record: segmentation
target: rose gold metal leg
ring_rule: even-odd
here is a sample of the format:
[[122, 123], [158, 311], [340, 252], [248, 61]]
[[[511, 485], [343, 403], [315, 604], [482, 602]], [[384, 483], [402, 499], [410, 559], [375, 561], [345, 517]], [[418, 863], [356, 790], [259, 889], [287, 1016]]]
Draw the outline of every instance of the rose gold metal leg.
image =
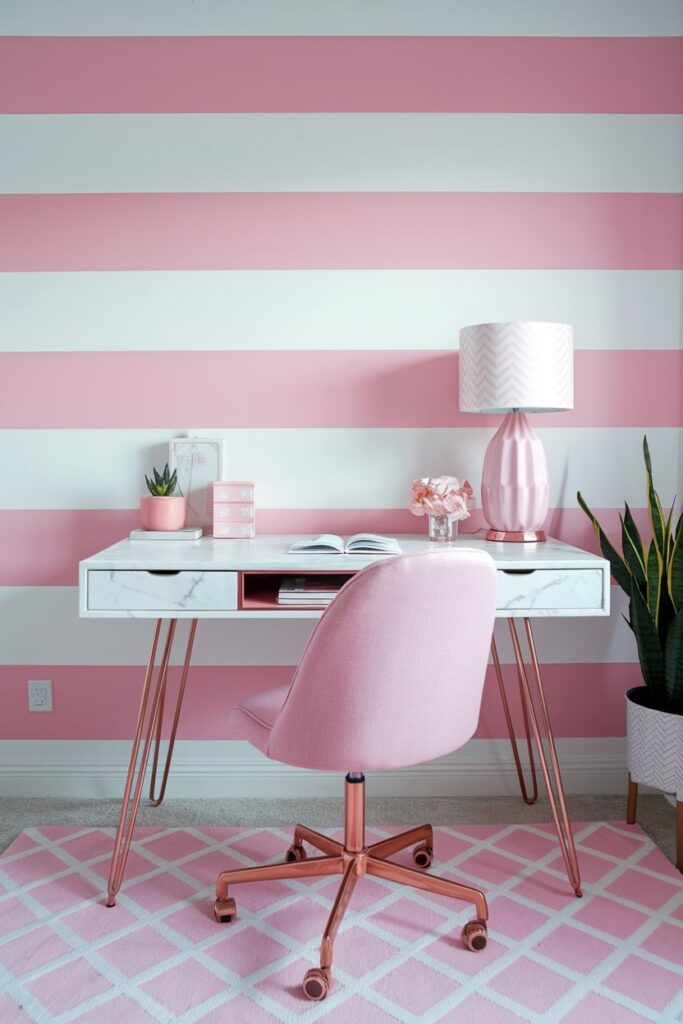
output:
[[354, 858], [347, 866], [340, 886], [328, 919], [321, 943], [320, 958], [320, 968], [331, 969], [333, 957], [333, 945], [340, 925], [359, 876], [359, 862]]
[[531, 795], [529, 795], [524, 777], [516, 736], [505, 688], [503, 673], [494, 636], [492, 637], [491, 649], [501, 701], [506, 721], [522, 797], [525, 802], [530, 805], [534, 804], [538, 798], [538, 791], [535, 764], [529, 726], [528, 714], [523, 694], [523, 686], [520, 672], [518, 667], [518, 679], [529, 763], [531, 778]]
[[[170, 656], [177, 620], [169, 620], [165, 643], [151, 705], [148, 712], [148, 706], [162, 620], [157, 620], [154, 631], [149, 660], [147, 665], [123, 798], [112, 858], [108, 883], [107, 907], [115, 906], [115, 898], [122, 882], [148, 761], [152, 737], [165, 687]], [[137, 761], [144, 731], [144, 742], [139, 767]], [[133, 793], [131, 804], [131, 789]]]
[[226, 900], [228, 895], [228, 887], [234, 884], [256, 881], [267, 881], [318, 876], [344, 873], [347, 864], [343, 857], [330, 857], [325, 856], [317, 858], [309, 858], [305, 860], [234, 869], [220, 873], [216, 883], [216, 900]]
[[486, 921], [488, 917], [487, 903], [484, 894], [479, 890], [436, 876], [430, 875], [418, 870], [400, 865], [377, 858], [371, 855], [367, 862], [367, 873], [395, 882], [411, 886], [426, 891], [472, 903], [476, 907], [477, 917], [482, 921]]
[[433, 847], [433, 830], [431, 825], [426, 824], [377, 842], [368, 847], [368, 853], [378, 858], [385, 858], [412, 845], [422, 842], [426, 843], [429, 847]]
[[629, 772], [628, 781], [628, 790], [627, 803], [626, 822], [633, 825], [636, 821], [638, 788], [638, 783], [633, 781]]
[[191, 620], [187, 642], [184, 661], [168, 748], [162, 779], [161, 786], [158, 796], [154, 795], [162, 730], [166, 687], [165, 682], [162, 691], [156, 726], [156, 732], [149, 793], [149, 799], [153, 806], [159, 806], [164, 799], [178, 726], [193, 648], [197, 625], [197, 619]]
[[340, 856], [344, 849], [343, 844], [336, 841], [318, 832], [303, 825], [297, 824], [294, 831], [293, 845], [298, 846], [303, 842], [307, 842], [315, 848], [326, 854], [334, 856]]
[[[565, 797], [559, 764], [530, 621], [528, 617], [524, 619], [526, 635], [531, 660], [532, 672], [528, 673], [523, 656], [514, 618], [509, 618], [508, 623], [520, 680], [532, 730], [556, 828], [561, 851], [568, 877], [577, 897], [582, 895], [579, 867]], [[550, 763], [546, 757], [544, 741], [547, 743]]]

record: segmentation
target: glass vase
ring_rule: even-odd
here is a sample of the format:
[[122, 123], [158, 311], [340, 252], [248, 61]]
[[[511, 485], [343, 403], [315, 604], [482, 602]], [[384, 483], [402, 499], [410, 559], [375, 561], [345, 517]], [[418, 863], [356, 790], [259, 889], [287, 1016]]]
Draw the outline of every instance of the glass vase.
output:
[[457, 538], [458, 532], [458, 520], [454, 519], [452, 515], [447, 514], [439, 515], [429, 514], [429, 539], [433, 542], [448, 542]]

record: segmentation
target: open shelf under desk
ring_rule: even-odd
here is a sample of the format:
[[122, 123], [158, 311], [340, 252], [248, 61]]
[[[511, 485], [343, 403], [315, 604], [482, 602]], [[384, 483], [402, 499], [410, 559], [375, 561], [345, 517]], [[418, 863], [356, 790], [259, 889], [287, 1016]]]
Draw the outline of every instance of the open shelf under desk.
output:
[[294, 578], [314, 579], [321, 582], [328, 580], [338, 582], [340, 586], [354, 576], [354, 571], [337, 572], [325, 570], [285, 571], [267, 571], [256, 570], [239, 572], [238, 596], [239, 608], [246, 611], [257, 610], [279, 611], [284, 612], [301, 609], [322, 611], [326, 605], [306, 603], [304, 594], [302, 600], [285, 604], [278, 603], [278, 592], [284, 580]]

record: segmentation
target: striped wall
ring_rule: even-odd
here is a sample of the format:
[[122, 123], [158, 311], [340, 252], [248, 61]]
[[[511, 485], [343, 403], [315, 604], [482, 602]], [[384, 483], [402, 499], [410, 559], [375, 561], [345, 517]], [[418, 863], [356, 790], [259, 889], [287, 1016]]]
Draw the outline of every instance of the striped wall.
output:
[[[576, 409], [536, 419], [551, 465], [551, 534], [594, 550], [593, 537], [576, 501], [577, 488], [613, 529], [625, 498], [646, 527], [640, 444], [647, 431], [663, 499], [683, 492], [683, 284], [683, 11], [678, 0], [539, 0], [423, 1], [235, 0], [0, 1], [0, 776], [22, 744], [48, 763], [56, 744], [118, 743], [130, 735], [150, 627], [141, 622], [81, 622], [77, 617], [77, 561], [135, 527], [144, 471], [163, 462], [168, 437], [187, 431], [227, 437], [230, 477], [256, 479], [260, 531], [423, 531], [404, 506], [412, 478], [445, 472], [479, 481], [484, 450], [498, 419], [461, 414], [458, 409], [458, 327], [483, 320], [547, 319], [570, 322], [575, 329]], [[623, 690], [638, 680], [635, 648], [615, 589], [611, 619], [541, 622], [538, 636], [557, 733], [566, 743], [613, 742], [624, 734]], [[188, 742], [226, 738], [214, 699], [224, 688], [227, 702], [287, 679], [308, 635], [306, 623], [203, 623], [181, 735]], [[26, 711], [26, 679], [53, 679], [55, 712], [40, 716]], [[501, 739], [504, 725], [490, 679], [478, 735], [482, 743]], [[465, 529], [483, 525], [476, 511]]]

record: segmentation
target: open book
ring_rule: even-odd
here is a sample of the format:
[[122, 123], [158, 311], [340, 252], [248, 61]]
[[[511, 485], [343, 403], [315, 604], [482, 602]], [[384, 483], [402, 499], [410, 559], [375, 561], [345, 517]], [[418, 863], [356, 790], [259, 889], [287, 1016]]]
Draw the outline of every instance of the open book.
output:
[[367, 533], [353, 535], [345, 542], [341, 536], [328, 534], [321, 535], [313, 539], [298, 541], [290, 546], [289, 553], [327, 553], [350, 554], [362, 553], [383, 554], [401, 554], [401, 549], [396, 539]]

